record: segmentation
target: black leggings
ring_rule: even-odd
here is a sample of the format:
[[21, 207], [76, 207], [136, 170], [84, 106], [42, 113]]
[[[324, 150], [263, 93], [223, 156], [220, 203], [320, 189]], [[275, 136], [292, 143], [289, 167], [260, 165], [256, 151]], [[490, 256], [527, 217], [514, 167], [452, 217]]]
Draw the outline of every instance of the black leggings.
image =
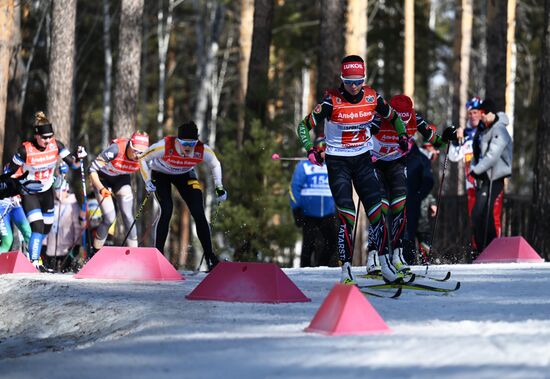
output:
[[47, 190], [47, 191], [35, 194], [31, 194], [22, 196], [22, 205], [31, 227], [32, 232], [47, 235], [50, 231], [52, 226], [54, 215], [54, 193], [53, 187]]
[[[378, 161], [374, 163], [375, 169], [380, 182], [380, 187], [382, 202], [382, 211], [386, 216], [389, 209], [390, 217], [390, 228], [391, 248], [394, 249], [403, 247], [403, 238], [406, 222], [407, 179], [407, 155], [398, 159], [391, 161]], [[373, 240], [371, 227], [369, 225], [369, 231], [368, 235], [369, 239], [369, 251], [378, 249]]]
[[213, 254], [210, 233], [210, 228], [206, 218], [203, 203], [202, 188], [193, 171], [184, 174], [176, 175], [170, 175], [156, 171], [152, 171], [152, 179], [156, 187], [155, 195], [160, 207], [161, 212], [156, 229], [156, 235], [155, 246], [160, 252], [164, 253], [164, 248], [167, 237], [173, 210], [173, 203], [171, 195], [171, 185], [173, 184], [186, 204], [195, 222], [196, 227], [196, 231], [207, 259], [212, 258]]
[[[337, 266], [337, 245], [338, 223], [337, 219], [335, 215], [324, 217], [304, 217], [303, 238], [302, 250], [300, 260], [300, 267], [323, 266]], [[312, 255], [315, 260], [312, 262]]]
[[357, 191], [359, 198], [364, 206], [368, 218], [372, 226], [372, 240], [382, 256], [387, 253], [387, 233], [385, 221], [385, 217], [382, 212], [380, 185], [372, 163], [370, 153], [367, 152], [357, 156], [338, 156], [326, 155], [326, 163], [328, 172], [330, 189], [334, 199], [340, 222], [338, 234], [338, 250], [340, 262], [351, 262], [353, 253], [353, 231], [356, 220], [356, 206], [353, 200], [353, 187]]
[[[487, 179], [481, 181], [476, 190], [476, 199], [474, 207], [472, 211], [472, 221], [474, 230], [476, 245], [479, 252], [482, 252], [485, 247], [496, 237], [496, 232], [494, 220], [494, 206], [496, 199], [503, 190], [504, 186], [504, 178], [491, 181]], [[490, 193], [490, 200], [489, 197], [489, 191]]]

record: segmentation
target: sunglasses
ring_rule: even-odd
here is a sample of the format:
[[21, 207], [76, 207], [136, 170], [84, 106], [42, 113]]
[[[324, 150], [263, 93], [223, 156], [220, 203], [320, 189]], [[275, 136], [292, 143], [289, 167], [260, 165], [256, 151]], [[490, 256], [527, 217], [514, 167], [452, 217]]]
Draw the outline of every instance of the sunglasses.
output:
[[177, 138], [178, 141], [182, 146], [187, 147], [194, 147], [197, 145], [198, 141], [199, 140], [195, 140], [183, 139]]
[[346, 85], [353, 86], [351, 85], [359, 86], [363, 84], [365, 80], [365, 77], [357, 79], [347, 79], [343, 77], [341, 77], [341, 79], [344, 85]]
[[53, 135], [49, 136], [45, 136], [39, 135], [40, 138], [44, 140], [49, 140], [53, 138], [54, 137]]

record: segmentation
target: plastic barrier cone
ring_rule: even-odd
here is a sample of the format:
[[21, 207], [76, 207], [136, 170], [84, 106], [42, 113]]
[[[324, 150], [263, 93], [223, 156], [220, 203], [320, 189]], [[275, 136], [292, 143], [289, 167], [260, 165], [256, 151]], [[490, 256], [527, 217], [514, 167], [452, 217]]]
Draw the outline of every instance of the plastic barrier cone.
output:
[[332, 335], [374, 334], [381, 333], [387, 333], [391, 331], [379, 314], [356, 286], [344, 284], [336, 284], [322, 304], [309, 325], [304, 331]]
[[519, 263], [537, 263], [544, 262], [544, 260], [529, 244], [523, 237], [519, 236], [513, 237], [503, 237], [494, 239], [475, 260], [474, 263], [510, 263], [514, 262]]
[[0, 274], [23, 273], [37, 273], [38, 271], [34, 266], [21, 252], [17, 251], [13, 251], [0, 254]]
[[192, 300], [212, 300], [232, 302], [249, 302], [272, 303], [299, 302], [307, 302], [311, 300], [305, 296], [283, 271], [276, 264], [237, 262], [220, 262], [186, 298]]
[[183, 277], [156, 248], [142, 247], [114, 247], [110, 246], [101, 248], [84, 266], [74, 277], [78, 279], [107, 279], [124, 280], [147, 281], [170, 281], [183, 280]]

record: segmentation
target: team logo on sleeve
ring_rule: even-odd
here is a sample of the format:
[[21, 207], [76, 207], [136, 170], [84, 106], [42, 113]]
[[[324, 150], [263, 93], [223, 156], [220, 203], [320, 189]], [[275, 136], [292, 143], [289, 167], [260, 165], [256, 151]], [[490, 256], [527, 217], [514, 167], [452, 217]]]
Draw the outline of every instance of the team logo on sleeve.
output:
[[321, 104], [317, 104], [313, 111], [313, 113], [319, 114], [320, 113], [322, 109], [322, 105]]

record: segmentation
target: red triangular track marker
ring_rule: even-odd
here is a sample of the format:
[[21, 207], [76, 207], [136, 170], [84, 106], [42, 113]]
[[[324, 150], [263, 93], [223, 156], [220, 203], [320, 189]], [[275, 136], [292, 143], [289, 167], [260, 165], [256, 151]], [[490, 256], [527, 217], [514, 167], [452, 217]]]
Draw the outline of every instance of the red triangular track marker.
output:
[[336, 284], [322, 304], [310, 324], [304, 331], [332, 335], [344, 335], [365, 334], [386, 333], [391, 331], [382, 318], [356, 286], [343, 284]]
[[16, 251], [13, 251], [0, 254], [0, 274], [23, 273], [37, 273], [38, 271], [32, 264], [21, 252]]
[[191, 300], [213, 300], [233, 302], [250, 302], [273, 303], [298, 302], [306, 302], [310, 301], [277, 265], [264, 263], [228, 262], [220, 262], [192, 292], [185, 297]]
[[494, 239], [475, 260], [474, 263], [535, 263], [544, 262], [544, 260], [529, 244], [523, 237], [519, 236], [513, 237], [503, 237]]
[[100, 249], [84, 266], [74, 277], [80, 279], [109, 279], [124, 280], [147, 281], [175, 281], [184, 279], [167, 260], [156, 248], [138, 247], [116, 247], [108, 246]]

